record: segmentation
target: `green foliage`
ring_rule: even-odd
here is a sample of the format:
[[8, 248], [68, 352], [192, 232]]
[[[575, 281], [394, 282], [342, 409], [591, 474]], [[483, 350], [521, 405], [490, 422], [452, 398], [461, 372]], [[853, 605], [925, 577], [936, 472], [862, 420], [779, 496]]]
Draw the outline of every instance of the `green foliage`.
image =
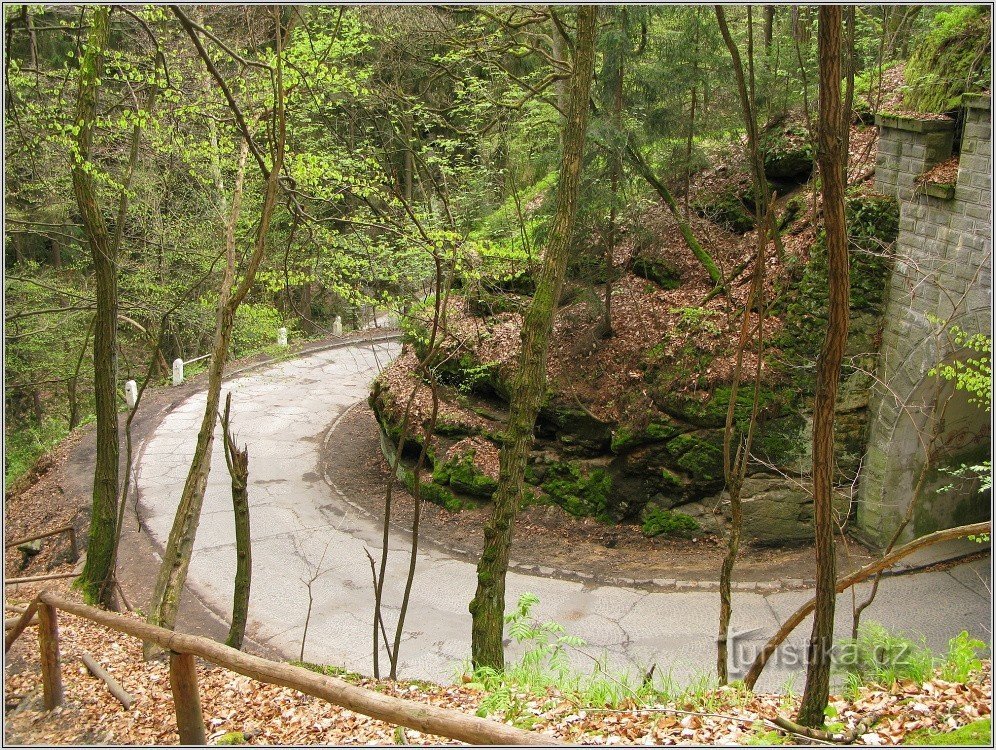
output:
[[992, 717], [987, 717], [950, 731], [935, 731], [922, 729], [909, 733], [904, 739], [903, 744], [909, 745], [946, 746], [992, 746]]
[[956, 326], [951, 326], [950, 331], [954, 344], [980, 356], [972, 356], [949, 363], [943, 363], [931, 369], [928, 374], [954, 383], [956, 389], [968, 393], [970, 402], [980, 407], [988, 413], [992, 408], [992, 337], [982, 333], [972, 335]]
[[476, 713], [482, 717], [501, 711], [509, 721], [524, 718], [524, 701], [519, 692], [535, 693], [542, 692], [549, 686], [563, 683], [569, 675], [569, 659], [568, 648], [581, 648], [586, 645], [583, 639], [568, 634], [561, 624], [551, 621], [542, 622], [532, 617], [532, 608], [540, 601], [535, 595], [527, 592], [520, 596], [514, 610], [503, 617], [508, 633], [517, 644], [524, 644], [525, 650], [519, 662], [509, 666], [501, 672], [487, 666], [474, 671], [472, 684], [489, 692]]
[[963, 631], [949, 641], [947, 655], [941, 667], [941, 678], [947, 681], [964, 683], [974, 674], [979, 672], [983, 665], [977, 654], [985, 651], [987, 647], [982, 641], [970, 637], [967, 631]]
[[[579, 707], [597, 707], [616, 708], [622, 705], [643, 705], [673, 702], [704, 711], [717, 710], [721, 701], [730, 701], [730, 692], [717, 697], [714, 680], [707, 675], [693, 679], [685, 688], [679, 688], [668, 672], [651, 679], [635, 679], [630, 670], [611, 671], [605, 657], [594, 659], [594, 666], [590, 674], [570, 669], [569, 652], [587, 647], [582, 639], [567, 633], [563, 626], [553, 621], [540, 621], [533, 617], [532, 610], [540, 601], [533, 593], [523, 593], [514, 610], [505, 616], [509, 636], [526, 649], [519, 661], [507, 665], [503, 672], [485, 667], [474, 671], [469, 685], [488, 692], [477, 712], [480, 717], [500, 712], [506, 720], [528, 728], [535, 716], [527, 711], [539, 699], [547, 699], [547, 691], [552, 688]], [[746, 701], [748, 693], [741, 691], [733, 696], [734, 700]]]
[[306, 661], [292, 660], [288, 662], [293, 666], [297, 666], [322, 675], [340, 678], [349, 682], [356, 683], [366, 678], [361, 675], [345, 668], [333, 665], [323, 665]]
[[686, 306], [688, 307], [671, 308], [668, 312], [678, 317], [674, 325], [676, 330], [682, 333], [693, 335], [703, 333], [714, 335], [719, 334], [719, 327], [711, 320], [718, 315], [716, 311], [697, 306]]
[[247, 739], [243, 732], [239, 731], [230, 731], [219, 737], [215, 742], [216, 745], [238, 745], [247, 744]]
[[751, 728], [751, 733], [747, 738], [745, 744], [748, 746], [768, 746], [789, 744], [789, 741], [785, 733], [772, 729], [765, 729], [765, 725], [760, 722], [755, 722]]
[[683, 513], [662, 509], [655, 506], [649, 506], [646, 510], [641, 528], [645, 536], [652, 537], [663, 535], [667, 536], [674, 535], [682, 536], [697, 531], [701, 528], [695, 519]]
[[51, 417], [43, 420], [41, 424], [29, 422], [7, 432], [5, 442], [5, 484], [8, 488], [29, 470], [41, 456], [55, 446], [69, 434], [66, 420]]
[[612, 485], [610, 476], [603, 469], [583, 470], [573, 462], [553, 463], [548, 469], [541, 488], [559, 505], [570, 514], [580, 517], [589, 516], [607, 521], [611, 519], [609, 515], [609, 501]]
[[[978, 355], [968, 357], [939, 365], [931, 369], [928, 374], [952, 382], [957, 390], [966, 392], [969, 396], [969, 402], [990, 413], [992, 409], [992, 337], [985, 334], [977, 334], [971, 335], [957, 326], [950, 326], [950, 332], [954, 344]], [[992, 463], [991, 458], [977, 464], [960, 466], [946, 471], [956, 477], [977, 477], [980, 481], [980, 492], [990, 491], [992, 487]], [[942, 321], [932, 317], [930, 321], [936, 325]], [[951, 486], [939, 488], [938, 492], [946, 492]]]
[[[232, 336], [232, 352], [234, 357], [238, 358], [250, 355], [274, 344], [278, 329], [284, 324], [278, 311], [268, 304], [242, 303], [236, 313]], [[292, 326], [288, 326], [288, 339], [290, 339]]]
[[948, 112], [957, 109], [964, 93], [987, 89], [991, 84], [991, 9], [981, 5], [974, 6], [960, 5], [939, 11], [934, 17], [931, 31], [923, 42], [912, 54], [906, 66], [905, 76], [908, 86], [904, 98], [905, 105], [922, 112]]
[[890, 686], [907, 679], [921, 684], [933, 675], [934, 655], [924, 644], [917, 644], [902, 635], [894, 634], [878, 623], [868, 622], [860, 626], [857, 638], [844, 641], [841, 646], [847, 691], [850, 696], [856, 696], [863, 685], [872, 684]]
[[868, 622], [861, 624], [857, 639], [847, 639], [840, 645], [841, 655], [839, 662], [844, 671], [847, 691], [850, 695], [856, 695], [863, 684], [874, 684], [889, 687], [903, 681], [911, 681], [920, 685], [932, 678], [939, 667], [942, 679], [963, 682], [982, 667], [977, 652], [986, 650], [985, 644], [963, 632], [949, 641], [947, 653], [939, 659], [922, 642], [916, 643], [902, 635], [891, 632], [878, 623]]

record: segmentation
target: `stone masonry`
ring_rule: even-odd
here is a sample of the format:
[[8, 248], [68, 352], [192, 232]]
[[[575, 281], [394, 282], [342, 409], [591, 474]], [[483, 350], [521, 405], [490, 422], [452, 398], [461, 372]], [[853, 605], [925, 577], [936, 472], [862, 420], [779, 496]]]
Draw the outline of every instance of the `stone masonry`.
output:
[[943, 470], [989, 457], [989, 416], [941, 379], [928, 373], [935, 365], [969, 356], [951, 337], [952, 325], [970, 334], [992, 334], [992, 147], [990, 97], [966, 96], [957, 182], [954, 186], [925, 182], [920, 176], [953, 154], [955, 121], [879, 115], [880, 137], [875, 179], [875, 189], [900, 201], [900, 228], [884, 317], [876, 384], [870, 401], [871, 427], [860, 483], [856, 522], [858, 533], [875, 547], [884, 547], [908, 514], [910, 520], [899, 541], [938, 529], [989, 517], [989, 503], [974, 481], [956, 479]]

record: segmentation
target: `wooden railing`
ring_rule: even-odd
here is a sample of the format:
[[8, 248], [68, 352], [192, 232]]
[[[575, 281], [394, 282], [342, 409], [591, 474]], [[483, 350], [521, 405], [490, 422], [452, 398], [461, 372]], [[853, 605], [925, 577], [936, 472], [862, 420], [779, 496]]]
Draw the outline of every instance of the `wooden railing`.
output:
[[203, 637], [180, 633], [151, 625], [140, 620], [81, 604], [45, 590], [28, 607], [5, 638], [5, 649], [9, 647], [37, 613], [44, 705], [48, 711], [60, 705], [64, 697], [61, 674], [57, 611], [61, 610], [108, 628], [158, 645], [170, 653], [170, 685], [174, 701], [180, 744], [203, 745], [206, 740], [194, 662], [195, 657], [265, 683], [287, 687], [369, 717], [422, 732], [474, 744], [499, 745], [550, 745], [563, 744], [554, 738], [449, 709], [394, 697], [356, 686], [337, 678], [312, 672], [303, 668], [250, 655]]
[[74, 562], [79, 556], [75, 529], [71, 524], [45, 532], [13, 540], [5, 543], [5, 549], [9, 549], [15, 547], [34, 541], [65, 533], [68, 535]]

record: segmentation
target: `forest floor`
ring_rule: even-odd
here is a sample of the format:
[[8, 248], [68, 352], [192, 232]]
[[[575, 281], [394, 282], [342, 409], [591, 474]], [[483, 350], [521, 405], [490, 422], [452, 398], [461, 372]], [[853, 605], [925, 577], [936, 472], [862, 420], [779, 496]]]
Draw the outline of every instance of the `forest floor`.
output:
[[[167, 666], [164, 661], [142, 662], [140, 641], [60, 612], [60, 640], [66, 703], [52, 712], [43, 711], [36, 628], [29, 628], [7, 653], [4, 743], [58, 745], [116, 744], [167, 745], [178, 743]], [[787, 740], [766, 722], [777, 715], [792, 716], [797, 699], [790, 696], [746, 693], [730, 688], [699, 690], [611, 708], [592, 704], [591, 697], [554, 688], [536, 691], [513, 688], [501, 706], [476, 684], [439, 685], [435, 683], [375, 681], [348, 674], [340, 675], [351, 682], [382, 693], [473, 714], [490, 703], [491, 716], [575, 744], [774, 744]], [[268, 745], [436, 744], [457, 744], [408, 729], [402, 738], [395, 727], [289, 689], [267, 684], [197, 661], [201, 703], [210, 745], [225, 742]], [[967, 683], [944, 682], [938, 675], [921, 686], [908, 681], [888, 687], [869, 685], [850, 698], [831, 696], [837, 720], [848, 729], [869, 716], [878, 717], [855, 744], [880, 745], [898, 744], [913, 732], [918, 740], [927, 732], [949, 732], [991, 715], [991, 663], [987, 661]], [[88, 674], [80, 660], [83, 653], [89, 653], [135, 698], [130, 710], [124, 710], [100, 682]], [[64, 582], [49, 588], [69, 588]]]
[[[517, 565], [551, 567], [590, 574], [596, 580], [612, 580], [620, 577], [638, 580], [658, 578], [716, 581], [726, 549], [724, 540], [707, 532], [691, 538], [645, 536], [637, 523], [609, 525], [590, 518], [576, 518], [554, 504], [526, 506], [517, 519], [511, 557]], [[326, 457], [327, 474], [343, 493], [375, 518], [382, 518], [386, 483], [391, 471], [379, 447], [377, 418], [365, 402], [352, 408], [331, 436]], [[431, 503], [422, 503], [421, 537], [447, 551], [477, 561], [483, 544], [482, 528], [491, 511], [490, 504], [453, 512]], [[789, 547], [744, 546], [735, 571], [735, 580], [777, 582], [791, 572], [791, 579], [805, 581], [814, 577], [816, 568], [810, 544]], [[875, 557], [861, 544], [849, 539], [838, 541], [838, 566], [842, 574], [866, 564]], [[416, 501], [400, 482], [394, 483], [392, 517], [401, 528], [410, 528]]]

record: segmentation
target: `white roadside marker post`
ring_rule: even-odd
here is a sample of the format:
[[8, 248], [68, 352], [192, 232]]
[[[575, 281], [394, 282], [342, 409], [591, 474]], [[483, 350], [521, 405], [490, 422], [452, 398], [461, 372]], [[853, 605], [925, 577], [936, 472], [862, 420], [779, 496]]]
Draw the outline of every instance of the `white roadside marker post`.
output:
[[137, 385], [135, 380], [127, 380], [125, 386], [125, 394], [126, 402], [129, 408], [134, 408], [137, 402], [138, 392]]

